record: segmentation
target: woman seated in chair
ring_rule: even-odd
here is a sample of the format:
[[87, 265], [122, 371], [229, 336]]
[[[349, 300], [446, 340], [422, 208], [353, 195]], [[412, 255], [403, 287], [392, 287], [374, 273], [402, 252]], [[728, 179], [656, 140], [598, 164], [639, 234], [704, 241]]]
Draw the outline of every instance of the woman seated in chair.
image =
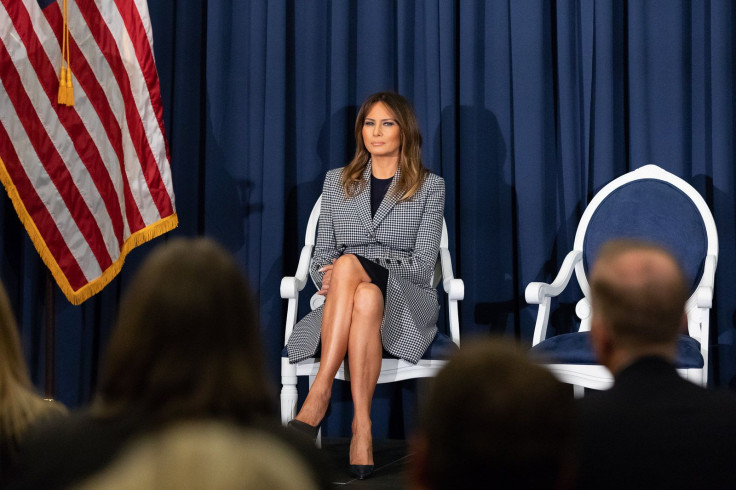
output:
[[289, 426], [314, 438], [328, 407], [335, 374], [347, 355], [354, 411], [350, 449], [350, 469], [359, 479], [369, 477], [373, 470], [370, 406], [380, 372], [383, 351], [416, 364], [435, 337], [439, 306], [432, 280], [440, 243], [443, 220], [445, 188], [443, 179], [424, 168], [420, 156], [421, 139], [416, 118], [409, 103], [397, 93], [384, 92], [371, 95], [360, 108], [355, 125], [356, 152], [348, 166], [328, 171], [324, 182], [318, 232], [310, 273], [326, 299], [325, 304], [307, 315], [296, 325], [288, 342], [289, 361], [295, 363], [320, 353], [320, 368], [303, 406]]

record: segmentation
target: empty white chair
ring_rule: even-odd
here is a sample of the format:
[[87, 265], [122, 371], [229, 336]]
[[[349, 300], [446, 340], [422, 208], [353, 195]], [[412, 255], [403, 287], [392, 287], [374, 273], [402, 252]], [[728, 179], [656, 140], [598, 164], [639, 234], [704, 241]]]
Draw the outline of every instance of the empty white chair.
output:
[[[663, 245], [678, 259], [687, 277], [692, 280], [691, 293], [686, 305], [688, 323], [686, 335], [680, 335], [676, 366], [683, 377], [705, 387], [708, 377], [709, 315], [712, 304], [714, 279], [718, 255], [718, 236], [713, 216], [700, 194], [684, 180], [654, 165], [647, 165], [615, 179], [598, 192], [587, 207], [578, 226], [573, 247], [564, 260], [559, 272], [552, 283], [531, 282], [525, 290], [526, 302], [539, 305], [532, 345], [532, 350], [561, 381], [575, 385], [575, 396], [582, 396], [583, 388], [606, 389], [614, 383], [611, 373], [596, 361], [590, 342], [591, 303], [588, 276], [599, 246], [610, 239], [627, 238], [644, 240]], [[580, 320], [579, 330], [547, 338], [552, 297], [558, 296], [568, 285], [574, 271], [583, 296], [574, 309]]]

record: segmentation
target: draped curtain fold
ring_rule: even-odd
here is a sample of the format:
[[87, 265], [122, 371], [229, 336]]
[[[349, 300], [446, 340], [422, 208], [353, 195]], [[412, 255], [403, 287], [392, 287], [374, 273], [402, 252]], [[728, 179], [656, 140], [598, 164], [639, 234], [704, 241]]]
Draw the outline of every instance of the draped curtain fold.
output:
[[[220, 241], [237, 256], [258, 295], [263, 339], [270, 374], [277, 389], [285, 306], [279, 295], [280, 277], [294, 273], [309, 213], [328, 169], [344, 165], [354, 153], [354, 117], [363, 98], [378, 90], [397, 90], [413, 102], [424, 138], [423, 155], [426, 166], [447, 180], [446, 216], [457, 276], [465, 281], [466, 296], [461, 305], [461, 330], [465, 338], [493, 333], [515, 337], [528, 346], [537, 309], [525, 304], [522, 291], [531, 280], [551, 281], [572, 244], [578, 220], [593, 194], [614, 177], [652, 162], [690, 182], [701, 192], [714, 213], [721, 242], [714, 303], [712, 377], [716, 384], [730, 385], [736, 376], [734, 348], [734, 246], [734, 53], [736, 9], [729, 0], [681, 1], [566, 0], [402, 1], [255, 0], [234, 2], [183, 2], [156, 0], [150, 7], [180, 225], [171, 235], [208, 235]], [[97, 367], [117, 310], [118, 297], [142, 258], [162, 238], [132, 252], [120, 276], [103, 293], [75, 308], [56, 290], [56, 396], [73, 407], [87, 402], [93, 391]], [[43, 386], [46, 273], [4, 195], [0, 201], [0, 269], [21, 323], [25, 351], [38, 385]], [[412, 422], [417, 386], [380, 387], [375, 399], [376, 435], [402, 435]], [[350, 425], [349, 390], [339, 385], [327, 433], [338, 434]], [[573, 322], [575, 291], [561, 297], [552, 322]]]

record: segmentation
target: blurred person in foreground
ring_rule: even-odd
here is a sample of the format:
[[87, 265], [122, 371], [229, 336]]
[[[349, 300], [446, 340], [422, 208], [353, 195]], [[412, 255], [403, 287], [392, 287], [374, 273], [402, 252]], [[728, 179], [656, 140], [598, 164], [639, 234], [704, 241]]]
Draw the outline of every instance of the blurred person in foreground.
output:
[[311, 490], [319, 488], [310, 469], [293, 447], [265, 432], [214, 421], [191, 421], [180, 423], [132, 442], [111, 465], [81, 485], [79, 490], [130, 490], [147, 489], [170, 490], [214, 490], [255, 489], [288, 490], [292, 489]]
[[130, 439], [183, 420], [213, 419], [269, 430], [278, 435], [286, 435], [276, 420], [274, 397], [266, 382], [262, 357], [258, 318], [249, 286], [234, 258], [212, 240], [204, 238], [187, 239], [177, 238], [158, 246], [141, 265], [122, 299], [118, 317], [102, 364], [98, 391], [90, 409], [74, 415], [62, 424], [54, 424], [36, 432], [20, 456], [20, 473], [16, 488], [66, 488], [106, 466]]
[[34, 390], [23, 355], [16, 321], [4, 286], [0, 282], [0, 485], [11, 478], [19, 449], [23, 446], [28, 430], [37, 423], [66, 414], [66, 409], [62, 404], [44, 399]]
[[574, 404], [571, 392], [542, 367], [533, 363], [511, 343], [499, 340], [485, 340], [472, 344], [465, 344], [433, 381], [428, 398], [423, 403], [419, 429], [411, 444], [414, 455], [410, 462], [409, 475], [410, 487], [417, 490], [438, 490], [462, 488], [533, 489], [567, 489], [573, 486], [575, 475], [572, 423]]
[[686, 322], [685, 308], [689, 293], [686, 279], [675, 258], [663, 248], [649, 243], [627, 240], [606, 242], [601, 248], [591, 272], [591, 292], [592, 306], [591, 339], [599, 362], [611, 371], [615, 379], [613, 387], [606, 391], [592, 393], [579, 400], [580, 466], [582, 488], [735, 488], [736, 483], [736, 398], [726, 393], [705, 389], [679, 377], [675, 367], [678, 335]]

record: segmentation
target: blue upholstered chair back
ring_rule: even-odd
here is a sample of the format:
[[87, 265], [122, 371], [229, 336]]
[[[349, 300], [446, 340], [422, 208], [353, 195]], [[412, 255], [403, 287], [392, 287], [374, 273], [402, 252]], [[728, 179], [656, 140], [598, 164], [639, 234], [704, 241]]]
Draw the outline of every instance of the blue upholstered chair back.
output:
[[[684, 180], [654, 165], [647, 165], [613, 180], [596, 194], [584, 212], [578, 227], [573, 250], [568, 253], [552, 283], [531, 282], [524, 291], [528, 303], [539, 305], [534, 334], [532, 353], [548, 366], [562, 381], [576, 385], [576, 396], [582, 395], [582, 388], [606, 389], [613, 381], [609, 372], [599, 365], [592, 349], [589, 332], [592, 313], [589, 297], [590, 289], [588, 281], [590, 269], [602, 244], [612, 239], [631, 238], [655, 243], [669, 250], [677, 259], [690, 282], [690, 297], [687, 302], [688, 334], [679, 336], [676, 364], [682, 376], [706, 386], [709, 342], [709, 319], [718, 254], [718, 239], [714, 219], [701, 195]], [[576, 312], [581, 321], [578, 331], [546, 337], [552, 304], [551, 300], [565, 289], [571, 277], [573, 267], [584, 296], [576, 305]]]
[[583, 261], [587, 277], [590, 266], [594, 263], [597, 251], [604, 242], [616, 238], [628, 238], [650, 241], [666, 248], [677, 258], [686, 276], [691, 282], [691, 294], [698, 285], [703, 269], [704, 260], [707, 254], [708, 238], [701, 214], [693, 201], [681, 190], [667, 182], [653, 179], [641, 179], [625, 184], [611, 192], [600, 204], [592, 216], [586, 230], [583, 248]]

